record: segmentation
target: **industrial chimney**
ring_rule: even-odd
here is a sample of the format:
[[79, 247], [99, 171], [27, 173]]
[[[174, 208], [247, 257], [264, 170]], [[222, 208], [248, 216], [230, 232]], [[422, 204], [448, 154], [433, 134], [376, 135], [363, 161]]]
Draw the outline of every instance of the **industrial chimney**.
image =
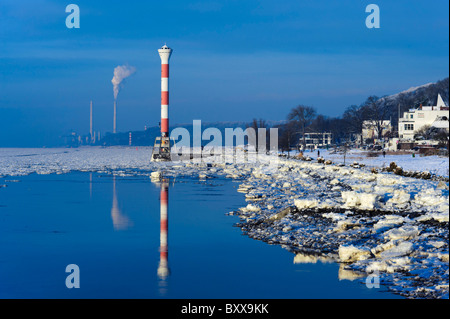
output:
[[116, 100], [115, 98], [114, 103], [113, 119], [113, 132], [115, 135], [116, 131]]

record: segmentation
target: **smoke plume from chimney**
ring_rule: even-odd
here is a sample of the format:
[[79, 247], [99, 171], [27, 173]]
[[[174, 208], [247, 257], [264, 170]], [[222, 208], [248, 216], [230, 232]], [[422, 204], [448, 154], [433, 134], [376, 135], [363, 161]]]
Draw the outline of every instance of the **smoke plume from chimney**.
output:
[[113, 85], [114, 95], [114, 99], [116, 100], [122, 84], [123, 80], [131, 75], [136, 72], [136, 71], [135, 67], [130, 66], [126, 65], [121, 65], [123, 66], [117, 66], [114, 70], [114, 76], [112, 80], [111, 81]]

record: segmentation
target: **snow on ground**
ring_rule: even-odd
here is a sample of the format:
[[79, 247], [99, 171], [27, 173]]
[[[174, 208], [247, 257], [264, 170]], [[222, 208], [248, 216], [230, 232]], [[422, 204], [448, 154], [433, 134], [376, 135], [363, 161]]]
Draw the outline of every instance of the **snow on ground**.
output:
[[[333, 150], [319, 149], [320, 153], [320, 157], [322, 157], [326, 160], [330, 160], [334, 163], [342, 163], [351, 164], [355, 162], [363, 164], [370, 168], [385, 168], [389, 166], [391, 162], [395, 162], [398, 166], [402, 167], [404, 171], [426, 171], [436, 175], [449, 177], [449, 158], [435, 155], [436, 156], [421, 156], [417, 153], [413, 158], [412, 153], [408, 154], [401, 153], [397, 154], [390, 152], [384, 156], [379, 151], [377, 157], [367, 157], [368, 151], [353, 149], [349, 151], [345, 154], [345, 159], [343, 153]], [[318, 156], [317, 150], [311, 152], [309, 151], [304, 152], [304, 155], [316, 159]], [[290, 153], [296, 155], [293, 151]]]
[[[229, 213], [240, 217], [239, 227], [250, 237], [274, 244], [279, 244], [296, 254], [293, 262], [335, 261], [341, 263], [339, 278], [343, 280], [365, 280], [376, 275], [390, 290], [410, 298], [448, 298], [449, 284], [449, 242], [448, 238], [449, 206], [448, 182], [405, 177], [386, 172], [373, 173], [369, 167], [383, 167], [393, 161], [406, 167], [408, 162], [416, 170], [420, 169], [448, 173], [448, 159], [423, 157], [407, 158], [396, 155], [392, 158], [363, 158], [361, 153], [352, 153], [354, 160], [347, 156], [346, 163], [367, 163], [366, 167], [337, 165], [268, 156], [261, 156], [258, 161], [247, 162], [241, 158], [208, 158], [198, 163], [188, 162], [150, 163], [151, 148], [118, 147], [114, 148], [87, 147], [78, 149], [0, 149], [0, 177], [30, 174], [66, 173], [74, 170], [108, 172], [121, 175], [134, 174], [145, 175], [152, 179], [159, 179], [161, 175], [172, 176], [193, 176], [203, 180], [220, 176], [238, 180], [240, 184], [237, 191], [243, 193], [248, 203], [238, 211]], [[320, 155], [337, 163], [340, 155], [321, 151]]]

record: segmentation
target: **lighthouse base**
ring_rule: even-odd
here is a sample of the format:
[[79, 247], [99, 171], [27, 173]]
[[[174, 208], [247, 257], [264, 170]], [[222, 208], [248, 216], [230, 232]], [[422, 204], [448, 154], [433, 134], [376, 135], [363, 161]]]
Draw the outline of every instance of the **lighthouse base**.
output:
[[168, 136], [159, 136], [161, 137], [156, 137], [153, 148], [152, 154], [151, 161], [171, 161], [170, 139]]

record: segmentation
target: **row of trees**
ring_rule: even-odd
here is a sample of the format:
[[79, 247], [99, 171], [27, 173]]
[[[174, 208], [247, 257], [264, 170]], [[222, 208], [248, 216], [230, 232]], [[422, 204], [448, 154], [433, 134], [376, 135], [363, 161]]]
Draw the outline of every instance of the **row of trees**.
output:
[[329, 117], [318, 113], [314, 107], [303, 105], [299, 105], [291, 110], [287, 117], [287, 123], [278, 126], [279, 130], [279, 145], [282, 150], [286, 150], [298, 144], [298, 136], [304, 137], [301, 142], [305, 149], [305, 133], [312, 132], [329, 132], [333, 134], [333, 144], [339, 144], [350, 141], [357, 134], [361, 134], [364, 121], [370, 120], [376, 128], [380, 135], [378, 138], [381, 138], [383, 123], [389, 113], [389, 108], [384, 104], [376, 103], [380, 99], [376, 96], [370, 96], [362, 105], [352, 105], [347, 108], [341, 117]]
[[[404, 112], [411, 108], [416, 108], [422, 105], [435, 105], [436, 99], [439, 92], [444, 99], [448, 101], [449, 91], [449, 77], [435, 83], [426, 85], [391, 96], [382, 97], [374, 96], [369, 96], [361, 105], [351, 105], [345, 109], [342, 116], [332, 117], [318, 114], [315, 108], [307, 105], [299, 105], [291, 110], [287, 116], [287, 122], [276, 126], [278, 129], [279, 147], [283, 150], [287, 150], [298, 145], [299, 137], [304, 136], [301, 142], [305, 149], [305, 133], [312, 132], [320, 133], [325, 132], [333, 133], [333, 144], [339, 145], [353, 140], [357, 134], [361, 134], [363, 130], [363, 125], [365, 121], [370, 121], [375, 133], [378, 134], [377, 139], [384, 137], [395, 137], [398, 131], [398, 119]], [[255, 119], [249, 126], [255, 129], [268, 127], [266, 121]], [[425, 132], [422, 132], [424, 137], [431, 136], [442, 138], [442, 132], [436, 132], [428, 128]], [[393, 131], [386, 131], [384, 124], [385, 120], [390, 120]]]

